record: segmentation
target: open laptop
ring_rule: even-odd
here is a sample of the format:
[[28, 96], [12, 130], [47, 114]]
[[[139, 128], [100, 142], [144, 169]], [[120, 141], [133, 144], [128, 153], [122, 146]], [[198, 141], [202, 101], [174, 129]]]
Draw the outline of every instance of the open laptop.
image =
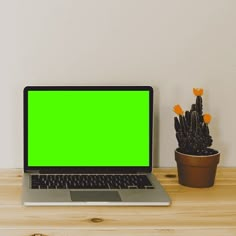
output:
[[152, 173], [152, 147], [153, 125], [153, 88], [148, 86], [29, 86], [24, 88], [24, 168], [23, 191], [23, 201], [25, 206], [62, 205], [121, 205], [166, 206], [170, 205], [170, 198]]

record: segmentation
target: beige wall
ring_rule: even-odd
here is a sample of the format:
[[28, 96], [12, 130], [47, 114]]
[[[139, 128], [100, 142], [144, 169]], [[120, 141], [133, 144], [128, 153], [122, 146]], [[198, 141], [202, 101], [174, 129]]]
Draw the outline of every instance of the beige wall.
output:
[[194, 99], [191, 91], [193, 87], [201, 87], [205, 88], [204, 105], [204, 111], [212, 114], [213, 119], [210, 125], [211, 133], [214, 138], [214, 147], [222, 152], [221, 166], [236, 166], [236, 152], [234, 148], [236, 144], [236, 112], [235, 108], [236, 98], [236, 0], [202, 0], [198, 1], [184, 0], [154, 0], [60, 0], [0, 0], [0, 105], [1, 109], [0, 118], [0, 167], [22, 167], [23, 146], [22, 89], [26, 85], [152, 85], [155, 89], [156, 94], [155, 101], [155, 155], [154, 164], [161, 166], [175, 166], [174, 151], [176, 144], [173, 122], [172, 106], [179, 102], [184, 108], [188, 108]]

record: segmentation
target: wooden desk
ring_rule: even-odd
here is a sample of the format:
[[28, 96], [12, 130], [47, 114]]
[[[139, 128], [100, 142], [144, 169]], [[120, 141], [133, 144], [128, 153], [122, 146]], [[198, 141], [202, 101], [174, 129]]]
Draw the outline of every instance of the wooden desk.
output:
[[22, 170], [14, 169], [0, 170], [0, 236], [19, 236], [37, 235], [60, 236], [64, 235], [77, 236], [85, 236], [92, 235], [97, 236], [116, 235], [129, 236], [127, 235], [147, 236], [162, 235], [166, 236], [175, 235], [181, 236], [186, 235], [197, 236], [201, 235], [208, 236], [236, 236], [236, 168], [218, 168], [215, 186], [211, 188], [201, 189], [195, 189], [184, 187], [179, 185], [176, 178], [169, 178], [165, 175], [176, 175], [176, 169], [156, 169], [155, 172], [158, 178], [169, 194], [172, 199], [172, 206], [168, 207], [24, 207], [21, 203], [21, 198]]

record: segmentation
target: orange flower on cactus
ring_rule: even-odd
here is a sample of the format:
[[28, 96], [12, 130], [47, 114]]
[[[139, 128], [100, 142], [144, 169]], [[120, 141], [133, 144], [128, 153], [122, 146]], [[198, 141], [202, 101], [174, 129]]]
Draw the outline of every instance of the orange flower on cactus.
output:
[[183, 115], [184, 111], [183, 113], [183, 110], [180, 105], [175, 105], [173, 109], [174, 112], [178, 115]]
[[203, 94], [203, 89], [201, 88], [193, 88], [193, 92], [195, 96], [202, 96]]
[[210, 123], [211, 119], [211, 115], [209, 114], [204, 114], [203, 117], [204, 123], [206, 123], [206, 124]]

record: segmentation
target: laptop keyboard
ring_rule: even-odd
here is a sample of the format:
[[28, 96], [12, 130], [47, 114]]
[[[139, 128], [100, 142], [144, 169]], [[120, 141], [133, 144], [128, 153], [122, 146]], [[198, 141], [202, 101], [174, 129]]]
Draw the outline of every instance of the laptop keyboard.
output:
[[154, 188], [151, 183], [148, 179], [146, 175], [121, 175], [117, 174], [113, 175], [108, 175], [110, 174], [104, 175], [101, 174], [97, 175], [88, 175], [66, 174], [39, 174], [37, 175], [31, 175], [31, 185], [32, 189], [152, 189]]

